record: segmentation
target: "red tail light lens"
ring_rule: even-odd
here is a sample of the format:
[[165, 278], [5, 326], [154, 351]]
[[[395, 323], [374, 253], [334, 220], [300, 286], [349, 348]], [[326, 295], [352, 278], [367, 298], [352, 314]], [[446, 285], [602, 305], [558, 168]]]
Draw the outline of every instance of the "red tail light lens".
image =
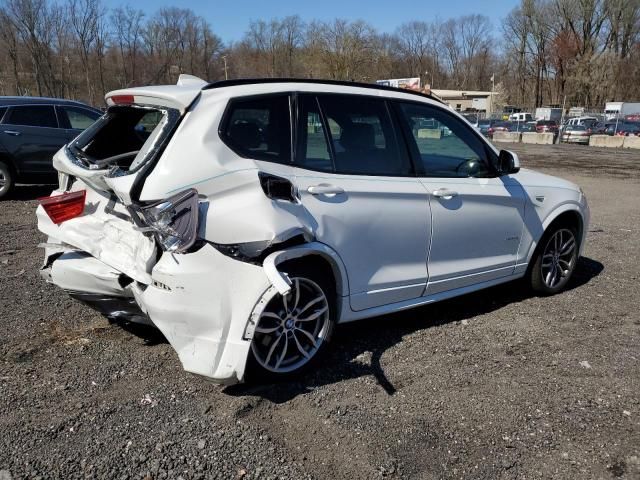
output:
[[115, 95], [110, 97], [110, 98], [114, 103], [115, 104], [133, 104], [134, 102], [134, 96], [132, 95]]
[[39, 198], [38, 200], [47, 214], [54, 223], [58, 224], [81, 215], [84, 209], [86, 194], [85, 190], [67, 193], [59, 195]]

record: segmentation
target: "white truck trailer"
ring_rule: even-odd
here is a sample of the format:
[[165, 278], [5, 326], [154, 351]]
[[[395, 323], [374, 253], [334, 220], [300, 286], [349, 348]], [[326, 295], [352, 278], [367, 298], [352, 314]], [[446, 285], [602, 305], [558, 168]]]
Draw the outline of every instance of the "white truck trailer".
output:
[[640, 102], [607, 102], [605, 105], [605, 115], [607, 120], [619, 118], [623, 119], [626, 115], [640, 114]]
[[562, 116], [562, 108], [544, 107], [538, 107], [535, 111], [535, 120], [548, 120], [555, 121], [558, 123], [560, 123]]

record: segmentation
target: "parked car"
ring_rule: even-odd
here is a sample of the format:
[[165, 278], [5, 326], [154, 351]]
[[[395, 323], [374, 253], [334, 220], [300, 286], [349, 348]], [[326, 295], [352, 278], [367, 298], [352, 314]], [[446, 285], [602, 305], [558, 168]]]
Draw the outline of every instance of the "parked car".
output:
[[488, 129], [490, 128], [493, 121], [490, 119], [479, 119], [475, 125], [474, 124], [474, 128], [484, 136], [488, 136]]
[[557, 122], [553, 120], [540, 120], [536, 122], [535, 129], [536, 133], [552, 133], [557, 134], [559, 130], [559, 127]]
[[628, 122], [622, 123], [624, 124], [619, 124], [617, 130], [616, 135], [621, 136], [638, 136], [640, 133], [640, 124], [636, 123]]
[[637, 135], [638, 131], [638, 124], [629, 122], [613, 122], [605, 128], [604, 134], [612, 136], [615, 135], [628, 136], [629, 134], [633, 135]]
[[508, 132], [509, 130], [509, 122], [496, 122], [490, 126], [488, 130], [488, 134], [489, 138], [493, 138], [494, 133], [499, 132]]
[[[591, 134], [597, 134], [599, 135], [608, 134], [608, 129], [611, 128], [615, 128], [615, 122], [599, 122], [595, 124], [589, 129]], [[609, 134], [614, 135], [613, 134], [613, 132]]]
[[57, 174], [52, 164], [52, 157], [61, 147], [70, 141], [102, 115], [100, 111], [79, 102], [57, 99], [33, 97], [0, 97], [0, 198], [5, 197], [12, 189], [16, 183], [52, 183], [56, 181]]
[[567, 143], [574, 143], [589, 144], [590, 133], [587, 127], [583, 125], [572, 125], [574, 126], [569, 126], [564, 129], [561, 136], [561, 141]]
[[490, 138], [492, 135], [494, 130], [497, 128], [501, 131], [508, 131], [508, 122], [502, 120], [494, 119], [480, 119], [475, 127], [480, 133], [486, 137]]
[[563, 125], [560, 130], [562, 131], [568, 127], [578, 126], [576, 125], [584, 126], [588, 128], [591, 128], [599, 122], [598, 118], [594, 117], [582, 116], [568, 119]]
[[507, 125], [508, 131], [513, 132], [536, 132], [535, 124], [531, 123], [532, 122], [527, 123], [515, 122], [509, 122]]
[[[590, 211], [581, 189], [568, 181], [521, 168], [516, 154], [498, 150], [460, 116], [438, 100], [417, 92], [349, 82], [310, 80], [232, 80], [208, 84], [196, 78], [181, 76], [178, 85], [124, 89], [107, 94], [108, 113], [53, 157], [61, 185], [37, 209], [38, 228], [46, 235], [44, 277], [70, 294], [111, 317], [153, 322], [173, 346], [186, 370], [225, 383], [272, 377], [284, 378], [314, 366], [331, 338], [334, 325], [416, 307], [523, 277], [543, 296], [561, 292], [572, 276], [588, 230]], [[140, 136], [136, 125], [156, 123], [147, 136]], [[435, 123], [452, 132], [444, 137], [439, 129], [412, 129]]]

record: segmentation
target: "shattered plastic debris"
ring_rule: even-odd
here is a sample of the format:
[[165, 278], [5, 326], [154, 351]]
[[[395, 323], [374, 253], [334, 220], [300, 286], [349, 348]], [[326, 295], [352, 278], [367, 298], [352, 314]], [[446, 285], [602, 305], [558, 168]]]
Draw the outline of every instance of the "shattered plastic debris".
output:
[[155, 407], [158, 403], [159, 402], [155, 399], [149, 394], [145, 394], [143, 398], [140, 400], [140, 404], [143, 405], [150, 405], [151, 407]]

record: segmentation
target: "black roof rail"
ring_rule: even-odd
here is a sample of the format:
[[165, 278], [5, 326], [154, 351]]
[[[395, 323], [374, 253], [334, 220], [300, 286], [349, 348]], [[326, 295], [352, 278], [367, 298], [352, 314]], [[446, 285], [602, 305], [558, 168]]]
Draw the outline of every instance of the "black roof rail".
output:
[[404, 93], [415, 95], [433, 100], [445, 104], [440, 99], [432, 95], [409, 89], [403, 89], [376, 84], [351, 81], [332, 80], [322, 79], [288, 78], [238, 78], [240, 79], [223, 80], [210, 83], [202, 88], [202, 90], [235, 86], [257, 84], [280, 83], [303, 83], [345, 86], [370, 89]]

